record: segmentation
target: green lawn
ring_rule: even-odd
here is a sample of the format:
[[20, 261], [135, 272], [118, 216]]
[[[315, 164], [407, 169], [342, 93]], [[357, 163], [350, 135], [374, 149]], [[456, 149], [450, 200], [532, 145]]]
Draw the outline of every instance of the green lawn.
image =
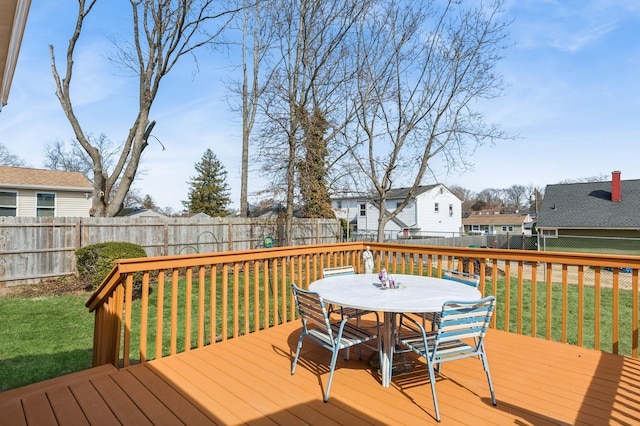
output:
[[52, 297], [30, 298], [0, 298], [0, 391], [17, 387], [92, 367], [93, 317], [84, 306], [88, 296], [80, 295], [65, 295]]
[[[93, 332], [93, 317], [84, 305], [89, 294], [78, 295], [52, 296], [33, 298], [0, 298], [0, 391], [26, 385], [90, 367]], [[517, 280], [512, 280], [510, 284], [510, 313], [509, 330], [516, 333], [518, 298], [523, 299], [523, 334], [531, 335], [530, 282], [524, 281], [522, 294], [518, 293]], [[631, 355], [631, 291], [619, 290], [620, 354]], [[609, 289], [602, 289], [600, 323], [601, 349], [608, 352], [612, 351], [612, 308], [613, 292]], [[584, 287], [584, 346], [594, 347], [594, 315], [593, 302], [596, 294], [593, 288]], [[561, 286], [555, 284], [552, 289], [552, 338], [559, 341], [561, 337], [561, 328], [563, 296]], [[162, 345], [164, 354], [170, 353], [170, 328], [172, 319], [169, 314], [173, 294], [171, 281], [165, 283]], [[182, 278], [177, 295], [180, 308], [176, 317], [178, 334], [177, 339], [177, 352], [184, 351], [186, 313], [184, 302], [186, 298], [185, 282]], [[158, 291], [155, 287], [149, 296], [148, 359], [154, 358]], [[568, 299], [570, 308], [567, 319], [569, 343], [577, 344], [577, 302], [578, 292], [576, 286], [569, 286]], [[537, 298], [537, 336], [544, 337], [546, 330], [546, 284], [540, 283], [536, 286]], [[194, 276], [191, 315], [192, 321], [191, 346], [196, 346], [199, 286]], [[496, 320], [498, 329], [504, 329], [505, 283], [501, 278], [498, 282]], [[216, 338], [221, 337], [222, 293], [219, 284], [216, 296], [217, 315]], [[140, 319], [140, 300], [136, 300], [132, 309], [133, 331], [137, 330]], [[138, 358], [137, 349], [140, 336], [133, 333], [130, 355], [133, 363]], [[260, 280], [260, 328], [264, 327], [263, 312], [263, 284]], [[209, 280], [205, 282], [205, 313], [210, 303]], [[250, 298], [249, 322], [253, 321], [253, 294]], [[239, 326], [241, 334], [244, 327], [244, 316], [240, 309]], [[273, 323], [273, 305], [270, 301], [268, 322]], [[230, 290], [227, 302], [230, 315], [233, 298]], [[233, 331], [233, 318], [228, 318], [228, 334]], [[239, 306], [244, 306], [242, 287], [239, 292]], [[210, 329], [206, 328], [205, 344], [209, 342]], [[253, 293], [253, 276], [250, 275], [249, 286]], [[287, 309], [290, 309], [289, 300], [287, 296]], [[277, 284], [279, 293], [283, 287]], [[206, 316], [206, 324], [211, 323]]]

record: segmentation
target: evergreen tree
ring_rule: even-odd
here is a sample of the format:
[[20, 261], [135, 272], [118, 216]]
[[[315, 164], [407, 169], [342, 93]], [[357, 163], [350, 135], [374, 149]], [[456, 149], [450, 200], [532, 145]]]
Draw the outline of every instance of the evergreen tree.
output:
[[148, 194], [146, 194], [142, 201], [142, 207], [148, 210], [156, 211], [158, 209], [152, 197]]
[[200, 162], [195, 164], [195, 169], [198, 174], [196, 177], [192, 177], [189, 183], [190, 187], [188, 197], [189, 201], [183, 201], [183, 205], [191, 212], [196, 213], [205, 213], [211, 216], [218, 216], [225, 215], [227, 205], [231, 202], [229, 197], [230, 191], [229, 187], [226, 181], [227, 173], [222, 164], [211, 150], [207, 149]]

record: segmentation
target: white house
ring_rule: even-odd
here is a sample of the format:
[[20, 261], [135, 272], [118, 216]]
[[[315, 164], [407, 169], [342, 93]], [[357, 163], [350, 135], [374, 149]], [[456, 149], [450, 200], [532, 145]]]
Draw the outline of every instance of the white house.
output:
[[[388, 222], [385, 227], [385, 234], [392, 238], [410, 238], [430, 236], [459, 236], [461, 232], [462, 221], [461, 200], [442, 184], [435, 184], [418, 187], [412, 199], [396, 218]], [[332, 206], [337, 218], [347, 220], [350, 224], [351, 232], [376, 235], [381, 208], [380, 202], [367, 195], [356, 196], [334, 197], [332, 201]], [[407, 195], [410, 188], [390, 189], [387, 195], [387, 199], [384, 208], [391, 213], [400, 205]]]
[[72, 217], [88, 217], [92, 202], [91, 198], [93, 189], [92, 185], [82, 173], [4, 166], [0, 166], [0, 216], [32, 217], [39, 216]]

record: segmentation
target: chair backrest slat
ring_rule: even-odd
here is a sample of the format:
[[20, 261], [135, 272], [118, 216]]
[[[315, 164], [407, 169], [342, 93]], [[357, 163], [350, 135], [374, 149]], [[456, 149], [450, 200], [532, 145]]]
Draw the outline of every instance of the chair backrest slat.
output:
[[332, 335], [332, 331], [329, 320], [324, 301], [318, 293], [302, 289], [293, 284], [291, 286], [297, 306], [298, 312], [302, 319], [306, 328], [308, 322], [312, 323], [319, 327], [329, 335]]
[[480, 279], [479, 275], [474, 274], [470, 274], [463, 272], [458, 271], [444, 270], [442, 276], [443, 280], [444, 279], [461, 283], [477, 288], [478, 288]]
[[353, 266], [349, 265], [345, 265], [347, 266], [332, 267], [323, 269], [323, 276], [324, 278], [332, 276], [345, 275], [351, 275], [355, 274], [355, 270]]
[[467, 338], [483, 338], [489, 326], [490, 320], [495, 307], [495, 296], [490, 296], [476, 302], [449, 301], [444, 304], [438, 320], [436, 342], [444, 342]]

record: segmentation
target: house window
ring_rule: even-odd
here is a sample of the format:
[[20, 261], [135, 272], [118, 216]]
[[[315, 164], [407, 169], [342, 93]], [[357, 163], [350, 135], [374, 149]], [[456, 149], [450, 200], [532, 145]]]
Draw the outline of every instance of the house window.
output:
[[402, 203], [403, 202], [396, 202], [396, 209], [399, 208]]
[[541, 229], [543, 230], [539, 230], [543, 237], [550, 238], [558, 238], [557, 229]]
[[51, 217], [55, 216], [55, 194], [49, 193], [37, 193], [36, 196], [37, 205], [36, 206], [36, 216], [41, 217]]
[[502, 231], [508, 232], [512, 232], [514, 230], [513, 226], [502, 226]]
[[366, 217], [366, 203], [361, 203], [360, 206], [360, 216], [364, 217], [365, 215]]
[[449, 215], [451, 218], [454, 214], [454, 211], [453, 204], [449, 204]]
[[434, 212], [437, 213], [439, 212], [439, 203], [435, 203], [434, 206]]
[[13, 216], [13, 217], [17, 216], [17, 193], [15, 192], [0, 191], [0, 216]]
[[337, 207], [338, 209], [342, 209], [342, 201], [338, 200], [340, 201], [337, 201]]

